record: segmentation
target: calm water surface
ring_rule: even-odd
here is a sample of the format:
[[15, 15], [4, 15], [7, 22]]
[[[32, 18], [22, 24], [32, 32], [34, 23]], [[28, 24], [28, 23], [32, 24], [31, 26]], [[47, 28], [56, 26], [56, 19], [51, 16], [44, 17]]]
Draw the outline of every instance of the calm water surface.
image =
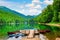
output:
[[29, 29], [33, 29], [46, 30], [50, 30], [51, 32], [43, 34], [44, 35], [45, 35], [51, 40], [56, 40], [54, 39], [58, 36], [60, 36], [60, 28], [59, 27], [49, 26], [39, 24], [30, 22], [31, 23], [24, 22], [20, 22], [22, 23], [7, 23], [4, 25], [0, 24], [0, 38], [3, 38], [7, 36], [7, 32], [11, 32], [20, 30]]

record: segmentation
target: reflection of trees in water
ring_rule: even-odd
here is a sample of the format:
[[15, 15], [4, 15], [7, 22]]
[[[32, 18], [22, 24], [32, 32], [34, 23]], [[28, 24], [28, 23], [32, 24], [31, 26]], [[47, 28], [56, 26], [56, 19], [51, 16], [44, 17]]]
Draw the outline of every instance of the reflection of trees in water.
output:
[[53, 31], [56, 37], [57, 36], [59, 35], [60, 37], [60, 28], [58, 27], [52, 27]]
[[16, 21], [11, 21], [5, 22], [8, 24], [6, 25], [13, 26], [13, 25], [17, 26], [21, 23], [20, 22], [19, 20], [14, 20]]
[[52, 30], [51, 26], [47, 26], [47, 25], [40, 24], [39, 26], [40, 30], [48, 30], [52, 31], [53, 29]]
[[29, 22], [30, 26], [34, 26], [35, 23], [33, 19], [32, 18]]
[[6, 22], [4, 21], [6, 20], [0, 19], [0, 28], [4, 28], [2, 27], [5, 26]]
[[[42, 25], [41, 23], [40, 27], [41, 25], [45, 27], [47, 28], [45, 29], [48, 29], [52, 31], [52, 30], [59, 31], [60, 29], [59, 27], [50, 26], [46, 25]], [[43, 28], [43, 27], [42, 26], [42, 28]]]
[[14, 24], [14, 22], [13, 21], [10, 21], [6, 22], [6, 25], [9, 26], [13, 26]]
[[15, 25], [18, 26], [19, 26], [20, 22], [19, 20], [15, 20]]
[[35, 27], [35, 21], [33, 19], [29, 20], [29, 22], [30, 28], [34, 29]]
[[[45, 25], [49, 30], [50, 28], [52, 35], [53, 33], [52, 37], [54, 34], [54, 37], [59, 36], [60, 36], [60, 28], [56, 26], [47, 26]], [[49, 33], [49, 35], [50, 35], [50, 34]]]

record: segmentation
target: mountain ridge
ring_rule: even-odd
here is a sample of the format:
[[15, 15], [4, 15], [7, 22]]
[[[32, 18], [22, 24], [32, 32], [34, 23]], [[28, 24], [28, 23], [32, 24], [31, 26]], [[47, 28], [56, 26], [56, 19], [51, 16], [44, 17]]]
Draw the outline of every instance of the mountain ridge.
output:
[[29, 18], [27, 19], [31, 18], [34, 18], [34, 16], [27, 15], [27, 16], [23, 14], [13, 10], [8, 8], [9, 7], [1, 6], [0, 5], [0, 10], [5, 10], [3, 11], [11, 12], [9, 11], [13, 12], [13, 13], [25, 18]]

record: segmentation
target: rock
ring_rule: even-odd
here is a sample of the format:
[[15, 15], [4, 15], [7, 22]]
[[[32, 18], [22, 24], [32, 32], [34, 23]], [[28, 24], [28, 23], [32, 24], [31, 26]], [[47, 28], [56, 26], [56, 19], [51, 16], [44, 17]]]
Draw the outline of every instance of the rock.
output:
[[41, 34], [40, 35], [40, 39], [43, 40], [49, 40], [45, 35]]
[[25, 33], [28, 34], [30, 33], [30, 30], [25, 30]]
[[30, 30], [30, 32], [28, 36], [28, 38], [33, 38], [34, 36], [34, 32], [35, 34], [34, 30]]
[[[30, 33], [30, 30], [20, 30], [21, 33], [28, 34]], [[34, 30], [34, 34], [37, 33], [39, 33], [38, 30]]]
[[26, 34], [26, 30], [20, 30], [21, 33]]
[[35, 37], [39, 37], [39, 35], [35, 35]]
[[13, 37], [16, 35], [14, 34], [10, 34], [8, 37], [8, 38]]
[[29, 39], [30, 38], [24, 37], [23, 36], [22, 40], [39, 40], [41, 39], [37, 37]]
[[35, 33], [39, 33], [38, 30], [35, 30]]
[[60, 40], [60, 38], [56, 38], [56, 40]]

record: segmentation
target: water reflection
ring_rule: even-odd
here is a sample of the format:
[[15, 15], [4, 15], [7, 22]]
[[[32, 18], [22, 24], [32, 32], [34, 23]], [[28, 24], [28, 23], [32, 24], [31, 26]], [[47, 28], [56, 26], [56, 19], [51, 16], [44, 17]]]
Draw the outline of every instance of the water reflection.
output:
[[6, 23], [0, 22], [0, 28], [3, 27], [3, 29], [6, 28], [9, 30], [9, 28], [13, 29], [12, 28], [15, 30], [16, 28], [16, 30], [27, 29], [34, 29], [35, 28], [39, 30], [50, 30], [53, 31], [53, 30], [57, 31], [55, 30], [59, 31], [60, 29], [60, 28], [56, 27], [53, 27], [45, 25], [39, 24], [36, 22], [32, 21], [28, 22], [29, 21], [23, 21], [21, 22], [16, 20], [16, 22], [11, 22], [11, 21]]
[[[15, 31], [27, 29], [34, 29], [35, 28], [39, 30], [50, 30], [52, 32], [44, 34], [49, 38], [49, 39], [53, 40], [58, 36], [60, 36], [60, 28], [58, 27], [51, 26], [43, 25], [41, 23], [41, 25], [36, 22], [35, 22], [31, 20], [30, 22], [28, 21], [21, 21], [21, 22], [17, 20], [14, 22], [9, 21], [11, 22], [3, 22], [1, 19], [0, 21], [0, 36], [7, 35], [7, 32]], [[51, 39], [51, 38], [52, 38], [53, 39]]]

